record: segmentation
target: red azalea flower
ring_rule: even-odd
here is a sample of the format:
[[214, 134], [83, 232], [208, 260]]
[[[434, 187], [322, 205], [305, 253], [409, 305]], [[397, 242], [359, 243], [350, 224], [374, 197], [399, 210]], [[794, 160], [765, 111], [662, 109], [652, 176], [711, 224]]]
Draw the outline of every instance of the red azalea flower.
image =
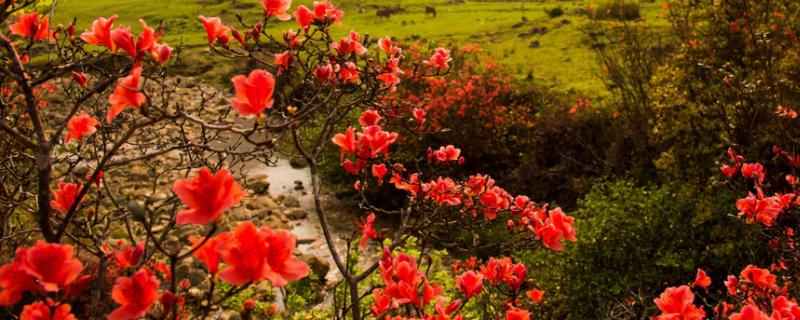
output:
[[121, 49], [127, 53], [132, 57], [136, 57], [137, 55], [136, 45], [132, 34], [130, 28], [124, 26], [120, 26], [111, 31], [111, 38], [113, 42], [115, 47]]
[[138, 65], [134, 66], [129, 75], [118, 82], [108, 101], [112, 105], [106, 116], [107, 123], [111, 123], [115, 117], [125, 109], [130, 107], [135, 108], [140, 108], [146, 100], [146, 97], [144, 93], [140, 92], [140, 79], [142, 71], [142, 67]]
[[66, 143], [74, 139], [81, 143], [83, 136], [94, 134], [96, 131], [96, 126], [100, 125], [101, 122], [93, 118], [85, 112], [81, 112], [80, 114], [74, 116], [68, 121], [67, 126], [69, 130], [64, 139]]
[[748, 282], [760, 289], [768, 290], [769, 289], [776, 288], [776, 276], [770, 273], [769, 270], [756, 267], [752, 265], [748, 265], [741, 271], [740, 276], [743, 280], [743, 281]]
[[344, 134], [338, 132], [332, 139], [333, 143], [341, 148], [340, 155], [340, 160], [344, 158], [345, 153], [347, 154], [351, 154], [355, 153], [357, 146], [357, 141], [355, 138], [355, 129], [351, 127], [348, 127]]
[[359, 250], [364, 252], [368, 239], [375, 239], [377, 235], [374, 228], [375, 214], [371, 213], [365, 220], [364, 224], [359, 226], [362, 232], [361, 238], [359, 244]]
[[95, 45], [99, 45], [107, 47], [110, 51], [116, 51], [116, 48], [111, 37], [111, 32], [113, 24], [117, 18], [116, 14], [107, 19], [100, 17], [93, 21], [91, 31], [87, 30], [81, 34], [80, 38], [87, 43]]
[[371, 170], [372, 175], [377, 178], [379, 184], [383, 184], [383, 177], [388, 173], [388, 169], [387, 169], [385, 164], [381, 163], [382, 164], [373, 164]]
[[54, 199], [50, 203], [51, 207], [55, 210], [63, 214], [67, 213], [73, 205], [76, 200], [79, 193], [81, 189], [81, 183], [74, 183], [58, 182], [58, 189], [53, 191]]
[[271, 108], [273, 104], [273, 93], [275, 81], [271, 73], [260, 69], [252, 70], [249, 76], [240, 75], [234, 76], [231, 80], [235, 86], [236, 95], [232, 102], [232, 107], [236, 110], [243, 116], [252, 116], [261, 117], [263, 110]]
[[296, 240], [294, 235], [287, 231], [283, 230], [271, 230], [267, 227], [263, 227], [259, 230], [266, 235], [266, 242], [268, 246], [268, 253], [265, 258], [269, 266], [265, 277], [271, 282], [273, 287], [282, 287], [288, 283], [294, 281], [304, 278], [309, 274], [309, 266], [305, 263], [298, 259], [292, 257], [292, 253], [296, 248]]
[[238, 226], [228, 237], [228, 241], [223, 241], [218, 244], [216, 248], [225, 264], [226, 268], [220, 271], [219, 275], [222, 280], [234, 285], [243, 285], [250, 282], [257, 282], [266, 278], [270, 268], [265, 258], [269, 253], [270, 248], [266, 240], [267, 235], [259, 231], [251, 222], [247, 221]]
[[200, 169], [196, 177], [179, 180], [173, 184], [173, 190], [183, 204], [191, 209], [178, 211], [177, 224], [207, 224], [217, 220], [224, 211], [237, 205], [246, 194], [230, 174], [227, 169], [220, 169], [216, 174], [212, 174], [209, 168], [204, 167]]
[[457, 277], [456, 276], [455, 281], [457, 286], [464, 294], [467, 300], [468, 299], [479, 294], [480, 294], [483, 288], [483, 278], [481, 274], [472, 271], [468, 271]]
[[221, 19], [218, 17], [206, 17], [201, 15], [199, 18], [207, 32], [208, 44], [213, 47], [214, 43], [218, 40], [224, 45], [226, 45], [230, 42], [230, 38], [227, 34], [229, 28], [223, 25]]
[[29, 291], [37, 289], [37, 285], [33, 278], [24, 270], [22, 268], [20, 264], [16, 262], [11, 262], [0, 267], [0, 306], [10, 306], [15, 304], [21, 300], [23, 293]]
[[112, 289], [112, 299], [121, 306], [106, 316], [108, 320], [132, 320], [141, 318], [148, 312], [151, 306], [159, 297], [158, 293], [159, 281], [148, 269], [142, 268], [130, 277], [121, 277], [116, 279], [116, 282]]
[[314, 16], [315, 21], [326, 24], [329, 23], [340, 23], [344, 15], [343, 11], [337, 8], [326, 0], [323, 1], [314, 1], [312, 5]]
[[137, 39], [136, 44], [136, 50], [137, 54], [140, 54], [153, 51], [156, 45], [156, 42], [160, 39], [160, 34], [156, 32], [153, 28], [149, 27], [144, 20], [140, 19], [139, 18], [139, 22], [142, 27], [142, 32]]
[[693, 286], [701, 287], [705, 289], [709, 287], [711, 283], [711, 279], [706, 273], [703, 269], [698, 268], [696, 278], [693, 284]]
[[360, 37], [359, 32], [351, 31], [347, 37], [343, 37], [338, 43], [333, 43], [332, 46], [337, 50], [339, 54], [343, 56], [347, 56], [352, 53], [356, 53], [357, 55], [362, 56], [366, 53], [368, 49], [360, 43]]
[[116, 265], [120, 268], [124, 268], [135, 267], [142, 256], [144, 252], [144, 242], [140, 242], [134, 247], [125, 244], [121, 245], [121, 250], [115, 253], [113, 260]]
[[770, 317], [755, 306], [751, 305], [748, 305], [743, 307], [740, 313], [735, 313], [730, 316], [728, 320], [770, 320]]
[[654, 318], [654, 320], [670, 320], [674, 319], [687, 320], [702, 320], [706, 313], [700, 308], [696, 307], [693, 303], [695, 297], [688, 286], [681, 286], [679, 287], [672, 287], [668, 288], [654, 301], [662, 314]]
[[[220, 259], [221, 257], [217, 249], [220, 243], [226, 242], [230, 240], [230, 233], [223, 233], [211, 238], [207, 241], [198, 249], [194, 251], [193, 256], [204, 263], [210, 274], [216, 274], [218, 271]], [[201, 245], [203, 238], [193, 236], [189, 236], [193, 247]]]
[[361, 116], [359, 118], [359, 124], [362, 126], [366, 126], [377, 125], [380, 120], [382, 119], [380, 115], [376, 110], [371, 109], [363, 112]]
[[78, 259], [73, 257], [73, 247], [70, 245], [64, 245], [53, 243], [47, 243], [40, 240], [33, 247], [17, 249], [16, 256], [14, 262], [18, 264], [21, 269], [36, 280], [43, 289], [48, 292], [58, 292], [60, 287], [63, 287], [75, 281], [80, 273], [83, 269], [83, 265]]
[[30, 37], [36, 40], [43, 40], [52, 39], [52, 34], [49, 29], [48, 17], [44, 16], [41, 19], [36, 11], [29, 13], [24, 13], [19, 15], [16, 23], [9, 25], [10, 32], [15, 35], [26, 37]]
[[530, 312], [526, 310], [518, 308], [512, 306], [506, 313], [506, 320], [529, 320], [530, 318]]
[[542, 301], [544, 293], [546, 293], [544, 291], [537, 289], [532, 289], [528, 291], [527, 290], [526, 294], [534, 303], [538, 303]]
[[24, 306], [22, 313], [20, 315], [20, 320], [78, 320], [75, 316], [71, 314], [71, 306], [68, 304], [61, 304], [57, 306], [53, 305], [53, 301], [48, 300], [47, 302], [38, 301], [28, 305]]
[[287, 12], [291, 6], [292, 0], [260, 0], [267, 16], [273, 16], [282, 21], [290, 20], [291, 16]]
[[423, 61], [423, 64], [433, 67], [440, 70], [447, 69], [449, 65], [449, 63], [452, 59], [448, 50], [442, 47], [438, 47], [435, 51], [433, 55], [431, 56], [430, 60]]
[[349, 83], [356, 84], [360, 82], [360, 77], [358, 69], [356, 65], [352, 62], [346, 62], [343, 67], [339, 71], [339, 75], [342, 83]]
[[314, 19], [314, 15], [312, 11], [307, 7], [301, 4], [296, 10], [294, 14], [298, 25], [305, 31], [307, 31]]

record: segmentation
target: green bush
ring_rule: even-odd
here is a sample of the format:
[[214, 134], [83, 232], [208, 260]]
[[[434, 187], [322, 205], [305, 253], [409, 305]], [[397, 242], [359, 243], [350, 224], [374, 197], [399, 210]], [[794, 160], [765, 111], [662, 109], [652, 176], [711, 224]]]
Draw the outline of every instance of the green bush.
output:
[[646, 314], [652, 300], [665, 286], [679, 284], [693, 278], [697, 267], [701, 267], [713, 274], [726, 274], [748, 255], [742, 224], [725, 213], [736, 212], [732, 205], [735, 201], [731, 195], [715, 193], [704, 193], [669, 185], [640, 187], [629, 181], [598, 182], [587, 195], [579, 201], [580, 208], [575, 214], [578, 242], [559, 253], [539, 251], [525, 259], [537, 267], [532, 267], [534, 276], [546, 290], [547, 303], [545, 308], [551, 318], [594, 319], [609, 318], [619, 305], [625, 305], [637, 315]]

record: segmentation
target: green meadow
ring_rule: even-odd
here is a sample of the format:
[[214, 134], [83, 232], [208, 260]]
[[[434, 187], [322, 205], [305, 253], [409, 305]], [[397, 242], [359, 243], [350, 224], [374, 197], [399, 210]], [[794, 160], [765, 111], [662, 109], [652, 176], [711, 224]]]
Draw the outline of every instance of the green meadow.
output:
[[[434, 45], [456, 46], [477, 44], [483, 52], [510, 70], [520, 79], [531, 78], [562, 91], [576, 91], [589, 96], [602, 96], [606, 92], [599, 78], [600, 67], [583, 34], [589, 19], [584, 13], [589, 5], [603, 6], [606, 2], [576, 1], [509, 1], [407, 0], [401, 1], [367, 0], [363, 1], [342, 1], [338, 3], [345, 11], [345, 21], [335, 29], [341, 36], [353, 29], [379, 38], [388, 35], [397, 39], [430, 41]], [[235, 13], [251, 17], [261, 11], [260, 2], [253, 0], [59, 0], [55, 12], [55, 22], [67, 23], [76, 17], [80, 30], [87, 28], [96, 17], [121, 13], [118, 22], [138, 28], [137, 18], [142, 18], [151, 25], [163, 23], [167, 31], [165, 40], [173, 46], [186, 49], [183, 54], [200, 55], [205, 47], [205, 34], [197, 15], [220, 16], [226, 24], [237, 25]], [[659, 16], [661, 2], [641, 2], [642, 23], [658, 27], [666, 23]], [[267, 28], [275, 33], [297, 27], [293, 21], [272, 23]], [[378, 18], [376, 12], [379, 8], [388, 6], [400, 8], [389, 18]], [[199, 73], [214, 77], [221, 74], [219, 70], [205, 66], [193, 66], [200, 69]], [[560, 16], [551, 18], [546, 11], [559, 7], [565, 12]], [[435, 7], [437, 13], [436, 18], [425, 14], [425, 6]], [[311, 1], [294, 1], [293, 8], [301, 4], [310, 5]]]

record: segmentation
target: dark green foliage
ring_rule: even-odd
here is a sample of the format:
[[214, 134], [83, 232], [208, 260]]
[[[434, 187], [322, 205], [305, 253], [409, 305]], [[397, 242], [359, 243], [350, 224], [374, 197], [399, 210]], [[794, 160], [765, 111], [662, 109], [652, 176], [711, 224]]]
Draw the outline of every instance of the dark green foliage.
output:
[[534, 265], [534, 276], [547, 292], [548, 310], [553, 318], [588, 319], [610, 318], [612, 314], [620, 315], [623, 303], [636, 312], [631, 315], [645, 313], [647, 308], [653, 308], [651, 301], [665, 287], [685, 283], [694, 278], [696, 268], [701, 267], [713, 275], [726, 275], [751, 260], [744, 231], [749, 229], [727, 214], [735, 212], [733, 195], [722, 192], [694, 190], [678, 185], [668, 185], [639, 187], [627, 180], [597, 183], [586, 196], [579, 201], [580, 209], [574, 212], [579, 242], [566, 247], [562, 253], [536, 252], [526, 259]]

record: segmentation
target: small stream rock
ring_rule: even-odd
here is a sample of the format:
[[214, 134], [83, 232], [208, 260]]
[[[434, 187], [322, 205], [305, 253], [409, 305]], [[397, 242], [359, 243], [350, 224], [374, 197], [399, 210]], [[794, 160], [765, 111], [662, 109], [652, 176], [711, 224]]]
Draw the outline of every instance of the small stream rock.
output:
[[298, 220], [306, 218], [308, 215], [307, 211], [301, 208], [291, 208], [286, 211], [285, 214], [289, 219], [294, 220]]

